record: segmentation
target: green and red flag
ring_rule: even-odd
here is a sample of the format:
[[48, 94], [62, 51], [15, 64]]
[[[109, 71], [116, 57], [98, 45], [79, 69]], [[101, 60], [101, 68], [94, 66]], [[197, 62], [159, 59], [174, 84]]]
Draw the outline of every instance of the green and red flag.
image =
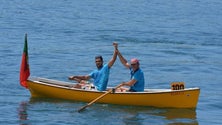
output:
[[30, 72], [28, 60], [28, 47], [27, 38], [27, 34], [25, 34], [25, 40], [24, 47], [23, 51], [21, 64], [20, 71], [20, 82], [21, 86], [26, 87], [24, 88], [28, 88], [27, 84], [27, 80], [30, 75]]

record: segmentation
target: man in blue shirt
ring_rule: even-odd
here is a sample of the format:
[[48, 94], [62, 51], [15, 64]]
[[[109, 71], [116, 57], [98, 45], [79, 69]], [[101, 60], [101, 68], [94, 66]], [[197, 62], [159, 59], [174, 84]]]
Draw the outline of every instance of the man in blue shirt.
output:
[[131, 79], [127, 82], [123, 82], [122, 81], [121, 86], [127, 86], [131, 87], [129, 89], [127, 88], [122, 87], [116, 90], [117, 91], [126, 92], [124, 91], [136, 92], [140, 92], [144, 91], [144, 87], [145, 83], [143, 71], [140, 68], [139, 60], [135, 58], [131, 59], [130, 63], [128, 63], [126, 59], [122, 56], [122, 55], [118, 50], [118, 56], [121, 62], [124, 66], [130, 70]]
[[85, 84], [86, 86], [86, 81], [87, 81], [91, 78], [95, 79], [94, 80], [93, 85], [95, 86], [96, 90], [103, 91], [105, 91], [107, 87], [109, 76], [110, 69], [115, 62], [115, 61], [117, 57], [117, 47], [118, 47], [117, 43], [114, 42], [113, 44], [114, 48], [114, 51], [112, 59], [108, 62], [108, 64], [103, 65], [103, 60], [102, 56], [97, 56], [95, 57], [95, 61], [97, 68], [97, 69], [93, 71], [89, 74], [84, 76], [70, 76], [69, 79], [71, 80], [75, 80], [80, 83], [78, 84], [77, 84], [73, 87], [78, 88], [82, 88]]

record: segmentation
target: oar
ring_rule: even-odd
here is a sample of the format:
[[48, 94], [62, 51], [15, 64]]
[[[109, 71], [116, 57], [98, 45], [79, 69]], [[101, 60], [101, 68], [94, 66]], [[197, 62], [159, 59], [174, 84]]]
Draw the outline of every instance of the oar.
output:
[[[95, 99], [90, 102], [86, 105], [80, 108], [78, 111], [79, 112], [83, 111], [83, 110], [91, 105], [103, 97], [112, 92], [113, 89], [109, 89], [109, 90]], [[114, 88], [114, 90], [120, 87], [121, 86], [123, 85], [120, 84]]]

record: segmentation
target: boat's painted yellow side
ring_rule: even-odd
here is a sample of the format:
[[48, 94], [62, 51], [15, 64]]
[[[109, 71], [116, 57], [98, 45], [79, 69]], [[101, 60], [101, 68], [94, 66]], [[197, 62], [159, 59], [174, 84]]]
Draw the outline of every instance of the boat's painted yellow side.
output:
[[[190, 88], [182, 90], [160, 89], [148, 89], [144, 92], [137, 92], [115, 93], [111, 93], [105, 96], [96, 102], [101, 103], [114, 104], [125, 105], [146, 106], [163, 107], [184, 108], [195, 108], [197, 104], [200, 91], [200, 89], [198, 88]], [[70, 86], [74, 84], [72, 84], [64, 83], [59, 81], [55, 82], [54, 80], [48, 80], [43, 80], [39, 81], [35, 80], [28, 80], [28, 87], [33, 98], [34, 97], [42, 97], [57, 98], [69, 100], [81, 101], [85, 102], [89, 102], [98, 97], [102, 94], [104, 94], [104, 92], [93, 91], [89, 90], [85, 90], [73, 88]]]

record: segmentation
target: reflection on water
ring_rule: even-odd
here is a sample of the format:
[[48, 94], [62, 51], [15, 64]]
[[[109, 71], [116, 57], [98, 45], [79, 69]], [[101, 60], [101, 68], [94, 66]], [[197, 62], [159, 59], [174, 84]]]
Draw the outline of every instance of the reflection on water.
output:
[[29, 104], [33, 104], [44, 103], [56, 104], [59, 103], [64, 104], [65, 103], [69, 103], [74, 104], [72, 103], [77, 104], [82, 102], [76, 101], [75, 101], [71, 100], [73, 101], [61, 99], [56, 98], [52, 98], [42, 97], [44, 98], [40, 97], [30, 97]]
[[28, 125], [27, 120], [28, 122], [28, 116], [27, 109], [28, 103], [26, 102], [21, 102], [18, 109], [18, 114], [19, 120], [21, 124], [22, 125]]
[[[81, 113], [78, 113], [76, 110], [87, 103], [79, 102], [69, 101], [57, 99], [43, 98], [30, 98], [29, 102], [21, 102], [19, 106], [19, 110], [18, 115], [19, 115], [20, 123], [24, 124], [24, 125], [33, 120], [34, 119], [30, 120], [28, 116], [27, 110], [30, 111], [27, 107], [29, 106], [36, 110], [32, 110], [30, 114], [34, 114], [46, 122], [51, 123], [46, 117], [40, 117], [44, 114], [51, 114], [51, 118], [53, 116], [59, 118], [63, 118], [60, 122], [64, 123], [67, 121], [65, 119], [70, 119], [69, 122], [74, 123], [81, 121], [82, 124], [89, 123], [85, 119], [81, 119], [84, 115], [88, 119], [97, 119], [96, 121], [92, 121], [96, 124], [103, 124], [111, 122], [117, 124], [136, 125], [153, 124], [157, 123], [161, 125], [163, 124], [174, 125], [198, 125], [196, 114], [196, 109], [187, 109], [165, 108], [146, 107], [128, 106], [123, 106], [107, 104], [95, 104], [91, 106]], [[73, 116], [79, 116], [78, 119], [73, 119]], [[61, 113], [53, 115], [55, 111]], [[54, 122], [60, 119], [54, 119], [53, 123]], [[110, 115], [114, 113], [116, 115]], [[98, 118], [104, 120], [98, 120]], [[115, 119], [115, 121], [112, 120]]]
[[[157, 123], [162, 119], [160, 124], [164, 124], [175, 125], [173, 124], [180, 125], [186, 124], [193, 125], [198, 125], [198, 122], [196, 118], [196, 110], [194, 109], [184, 109], [168, 108], [164, 108], [146, 107], [134, 107], [128, 106], [124, 107], [120, 106], [121, 108], [120, 110], [119, 106], [111, 106], [111, 108], [117, 108], [118, 112], [121, 112], [128, 113], [127, 118], [126, 116], [123, 118], [123, 122], [128, 125], [134, 124], [132, 125], [138, 125], [152, 123]], [[112, 110], [114, 109], [109, 109]]]
[[157, 113], [158, 116], [162, 116], [170, 122], [169, 124], [187, 124], [198, 125], [198, 121], [196, 119], [196, 113], [195, 109], [166, 109], [162, 112]]
[[166, 109], [165, 112], [162, 112], [157, 115], [166, 116], [166, 119], [170, 119], [168, 120], [173, 119], [185, 118], [190, 119], [196, 119], [196, 114], [195, 109]]

